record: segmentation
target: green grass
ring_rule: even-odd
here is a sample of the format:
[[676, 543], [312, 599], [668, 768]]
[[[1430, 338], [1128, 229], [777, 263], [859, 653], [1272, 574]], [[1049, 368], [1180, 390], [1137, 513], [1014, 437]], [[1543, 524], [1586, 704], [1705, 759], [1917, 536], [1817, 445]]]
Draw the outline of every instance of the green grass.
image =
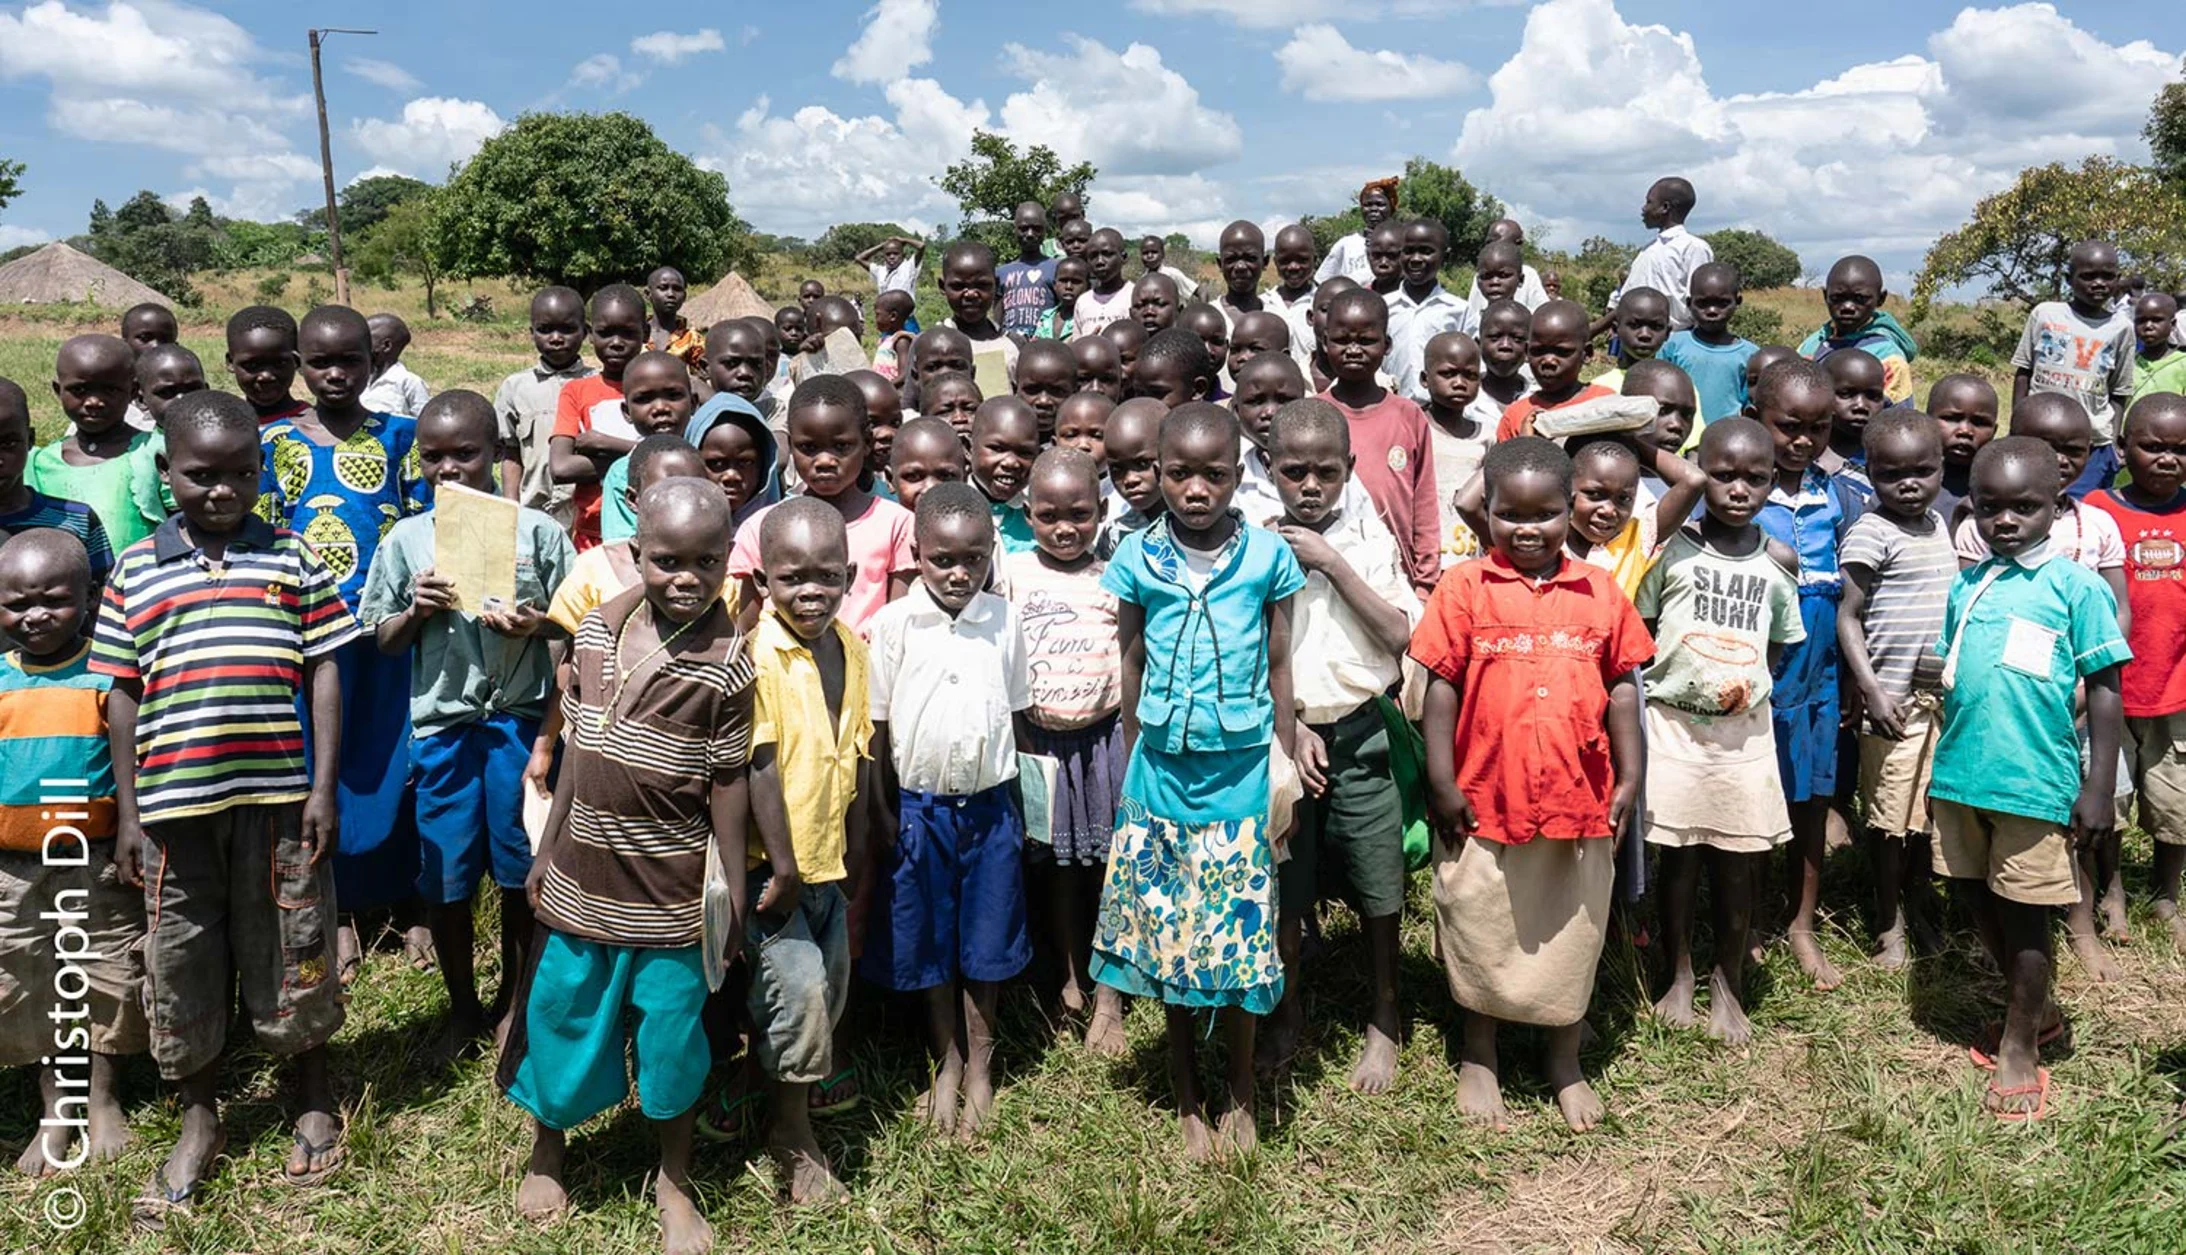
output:
[[[2037, 1126], [2003, 1126], [1978, 1111], [1983, 1081], [1962, 1048], [1993, 1010], [2001, 986], [1966, 940], [1896, 976], [1862, 961], [1862, 856], [1839, 850], [1830, 863], [1828, 948], [1850, 979], [1834, 993], [1812, 993], [1780, 947], [1754, 975], [1755, 1044], [1738, 1053], [1649, 1021], [1633, 951], [1611, 948], [1595, 994], [1586, 1062], [1613, 1114], [1593, 1135], [1564, 1132], [1533, 1063], [1540, 1035], [1516, 1030], [1504, 1042], [1513, 1126], [1496, 1134], [1455, 1115], [1454, 1014], [1431, 950], [1422, 885], [1408, 915], [1403, 993], [1409, 1032], [1397, 1087], [1371, 1100], [1345, 1088], [1366, 995], [1362, 944], [1347, 914], [1333, 913], [1328, 948], [1307, 974], [1311, 1036], [1291, 1082], [1263, 1103], [1264, 1149], [1244, 1166], [1196, 1167], [1184, 1158], [1166, 1100], [1158, 1010], [1133, 1010], [1130, 1059], [1111, 1064], [1048, 1032], [1029, 991], [1005, 999], [998, 1123], [980, 1146], [932, 1141], [906, 1111], [921, 1076], [915, 1016], [868, 1005], [859, 1057], [870, 1091], [865, 1108], [820, 1128], [855, 1197], [843, 1207], [802, 1213], [777, 1207], [766, 1161], [753, 1149], [701, 1145], [697, 1184], [724, 1251], [1657, 1251], [2175, 1251], [2186, 1197], [2186, 1145], [2171, 1127], [2186, 1069], [2185, 962], [2138, 913], [2121, 984], [2093, 987], [2066, 960], [2059, 981], [2074, 1044], [2053, 1056], [2052, 1116]], [[250, 1049], [233, 1056], [221, 1086], [236, 1139], [196, 1215], [157, 1237], [129, 1232], [126, 1205], [176, 1135], [177, 1112], [140, 1060], [127, 1073], [139, 1145], [118, 1164], [77, 1174], [91, 1218], [58, 1241], [35, 1221], [46, 1183], [0, 1186], [0, 1250], [113, 1253], [266, 1251], [631, 1252], [656, 1249], [656, 1224], [643, 1182], [654, 1152], [646, 1124], [628, 1109], [584, 1128], [571, 1141], [572, 1216], [543, 1230], [519, 1218], [512, 1203], [528, 1140], [524, 1119], [494, 1091], [487, 1060], [441, 1066], [432, 1047], [446, 1003], [437, 983], [383, 950], [370, 962], [333, 1055], [349, 1123], [349, 1164], [327, 1187], [301, 1193], [278, 1179], [288, 1133], [272, 1061]], [[33, 1118], [33, 1087], [20, 1072], [0, 1083], [0, 1138], [19, 1145]]]

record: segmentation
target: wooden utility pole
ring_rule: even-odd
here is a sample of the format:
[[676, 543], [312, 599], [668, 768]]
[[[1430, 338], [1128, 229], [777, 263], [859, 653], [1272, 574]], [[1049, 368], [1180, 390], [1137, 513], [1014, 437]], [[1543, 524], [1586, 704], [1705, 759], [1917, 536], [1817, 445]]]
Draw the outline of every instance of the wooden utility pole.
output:
[[343, 263], [334, 175], [331, 159], [330, 134], [321, 67], [321, 44], [324, 36], [338, 33], [374, 35], [377, 31], [349, 28], [319, 28], [308, 31], [316, 104], [329, 243], [329, 256], [335, 279], [335, 300], [341, 304], [349, 304], [348, 272]]

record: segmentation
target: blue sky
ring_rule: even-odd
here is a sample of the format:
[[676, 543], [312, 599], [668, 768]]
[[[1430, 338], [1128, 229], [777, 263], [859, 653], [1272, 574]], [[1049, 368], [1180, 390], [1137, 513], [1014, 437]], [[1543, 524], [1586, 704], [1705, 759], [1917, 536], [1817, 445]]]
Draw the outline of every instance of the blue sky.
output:
[[622, 108], [646, 118], [669, 143], [728, 174], [736, 207], [762, 229], [811, 236], [833, 221], [895, 219], [924, 229], [950, 224], [954, 208], [930, 183], [982, 126], [1098, 164], [1091, 217], [1130, 229], [1182, 230], [1203, 241], [1238, 216], [1269, 223], [1341, 207], [1357, 184], [1420, 153], [1455, 165], [1513, 205], [1538, 237], [1569, 246], [1596, 232], [1637, 239], [1636, 205], [1653, 176], [1683, 172], [1700, 187], [1696, 227], [1755, 225], [1795, 244], [1813, 271], [1844, 251], [1870, 251], [1897, 277], [1912, 271], [1928, 243], [2024, 165], [2096, 152], [2142, 156], [2138, 130], [2153, 92], [2178, 75], [2186, 28], [2145, 3], [2024, 4], [1977, 8], [1915, 0], [1838, 0], [1821, 16], [1757, 19], [1755, 5], [1614, 0], [1125, 0], [1074, 6], [989, 0], [903, 0], [652, 7], [643, 14], [561, 0], [299, 4], [257, 0], [202, 7], [171, 0], [0, 2], [0, 154], [27, 162], [26, 194], [0, 218], [0, 246], [79, 232], [94, 196], [116, 204], [141, 187], [181, 201], [198, 192], [236, 216], [281, 217], [320, 197], [304, 30], [311, 24], [377, 27], [378, 36], [332, 38], [325, 62], [338, 178], [390, 170], [434, 179], [525, 110]]

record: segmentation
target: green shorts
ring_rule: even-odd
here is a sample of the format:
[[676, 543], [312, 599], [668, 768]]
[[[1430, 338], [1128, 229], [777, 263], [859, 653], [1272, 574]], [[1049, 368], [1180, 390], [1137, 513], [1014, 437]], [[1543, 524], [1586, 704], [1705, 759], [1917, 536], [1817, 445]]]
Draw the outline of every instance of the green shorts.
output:
[[1404, 904], [1407, 877], [1403, 848], [1403, 805], [1391, 773], [1388, 729], [1378, 704], [1370, 700], [1334, 723], [1311, 726], [1327, 747], [1328, 785], [1324, 797], [1302, 799], [1296, 810], [1297, 826], [1290, 840], [1290, 859], [1280, 866], [1280, 910], [1285, 918], [1301, 918], [1319, 898], [1340, 898], [1366, 919], [1400, 914]]
[[523, 1016], [506, 1045], [500, 1072], [509, 1099], [550, 1128], [567, 1130], [621, 1104], [629, 1093], [632, 1070], [642, 1112], [655, 1121], [674, 1118], [697, 1104], [713, 1058], [700, 1017], [708, 992], [698, 945], [669, 949], [617, 946], [547, 930], [526, 982]]

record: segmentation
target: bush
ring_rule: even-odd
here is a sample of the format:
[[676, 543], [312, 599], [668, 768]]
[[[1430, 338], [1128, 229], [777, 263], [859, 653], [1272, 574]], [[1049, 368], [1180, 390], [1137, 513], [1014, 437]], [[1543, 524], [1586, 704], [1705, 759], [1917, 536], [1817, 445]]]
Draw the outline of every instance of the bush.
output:
[[261, 278], [255, 286], [254, 292], [261, 302], [270, 304], [275, 303], [284, 295], [292, 277], [288, 272], [282, 271]]
[[1734, 265], [1739, 270], [1744, 288], [1751, 290], [1789, 286], [1796, 283], [1803, 274], [1802, 261], [1794, 251], [1763, 232], [1740, 227], [1708, 233], [1702, 237], [1711, 246], [1716, 260]]
[[327, 303], [331, 298], [331, 291], [317, 274], [309, 276], [305, 290], [304, 303], [307, 308], [314, 308]]
[[2016, 348], [2023, 328], [2008, 317], [2003, 309], [1995, 305], [1982, 305], [1975, 308], [1970, 318], [1925, 318], [1914, 321], [1910, 327], [1925, 356], [1948, 360], [1961, 360], [1983, 366], [1993, 366], [2008, 360]]
[[1730, 320], [1729, 329], [1733, 335], [1739, 336], [1759, 345], [1780, 344], [1784, 320], [1779, 311], [1750, 303], [1741, 304]]
[[453, 309], [453, 317], [460, 321], [475, 323], [489, 323], [494, 320], [495, 314], [492, 298], [487, 294], [469, 293]]

